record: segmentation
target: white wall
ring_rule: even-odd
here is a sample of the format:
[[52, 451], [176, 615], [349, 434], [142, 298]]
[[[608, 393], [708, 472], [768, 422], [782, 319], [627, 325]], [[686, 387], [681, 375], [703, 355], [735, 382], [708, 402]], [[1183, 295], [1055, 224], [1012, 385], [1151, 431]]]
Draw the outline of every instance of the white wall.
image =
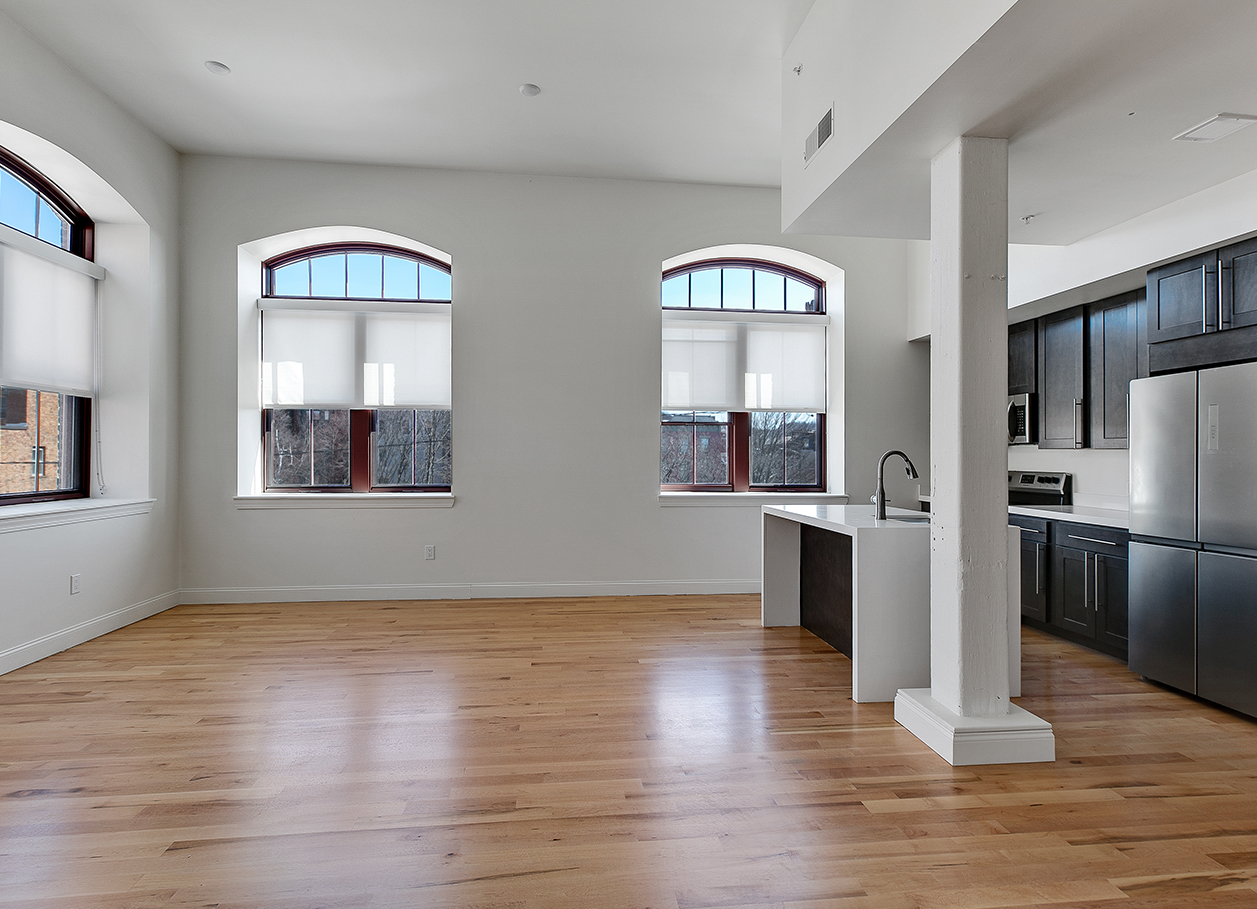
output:
[[[770, 190], [203, 157], [190, 157], [183, 167], [184, 228], [182, 370], [184, 495], [183, 584], [187, 601], [734, 590], [759, 589], [759, 506], [661, 507], [658, 492], [660, 328], [659, 279], [662, 260], [694, 249], [733, 242], [791, 246], [832, 262], [846, 270], [847, 396], [834, 410], [847, 412], [846, 490], [858, 501], [872, 494], [876, 457], [887, 447], [902, 447], [928, 465], [928, 353], [905, 342], [911, 243], [779, 235], [780, 193]], [[248, 509], [236, 502], [237, 363], [241, 329], [236, 315], [238, 247], [286, 231], [330, 224], [372, 228], [406, 236], [451, 254], [454, 278], [454, 508]], [[906, 504], [916, 486], [899, 484], [890, 494]], [[424, 543], [437, 545], [436, 561], [419, 559]]]
[[[104, 293], [103, 368], [100, 401], [106, 493], [92, 492], [94, 509], [54, 504], [8, 507], [0, 514], [0, 569], [5, 577], [0, 609], [0, 673], [175, 604], [178, 596], [178, 513], [176, 350], [177, 157], [173, 151], [5, 17], [0, 17], [0, 142], [41, 169], [98, 220], [96, 260], [108, 270]], [[82, 574], [82, 593], [69, 596], [69, 574]]]
[[[781, 223], [788, 226], [803, 217], [833, 183], [1014, 4], [1014, 0], [966, 0], [965, 4], [939, 3], [934, 0], [816, 0], [782, 60], [783, 111], [782, 207]], [[829, 108], [834, 108], [833, 136], [805, 167], [803, 159], [804, 140]]]

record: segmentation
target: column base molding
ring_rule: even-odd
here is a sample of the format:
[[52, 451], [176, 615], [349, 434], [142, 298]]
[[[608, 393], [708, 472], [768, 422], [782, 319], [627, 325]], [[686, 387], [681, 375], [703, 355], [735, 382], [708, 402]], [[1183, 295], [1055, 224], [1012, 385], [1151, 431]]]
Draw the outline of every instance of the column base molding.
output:
[[988, 764], [1050, 762], [1055, 761], [1055, 740], [1050, 723], [1011, 703], [1008, 715], [993, 717], [965, 717], [954, 713], [931, 696], [931, 688], [899, 689], [894, 701], [894, 719], [953, 766]]

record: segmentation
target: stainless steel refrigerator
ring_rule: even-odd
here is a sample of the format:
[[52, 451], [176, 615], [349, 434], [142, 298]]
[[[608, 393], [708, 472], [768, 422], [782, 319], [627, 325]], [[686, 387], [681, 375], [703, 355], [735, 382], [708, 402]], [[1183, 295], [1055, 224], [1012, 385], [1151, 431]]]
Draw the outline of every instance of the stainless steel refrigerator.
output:
[[1135, 380], [1130, 386], [1130, 589], [1129, 667], [1142, 675], [1257, 717], [1257, 472], [1257, 362]]

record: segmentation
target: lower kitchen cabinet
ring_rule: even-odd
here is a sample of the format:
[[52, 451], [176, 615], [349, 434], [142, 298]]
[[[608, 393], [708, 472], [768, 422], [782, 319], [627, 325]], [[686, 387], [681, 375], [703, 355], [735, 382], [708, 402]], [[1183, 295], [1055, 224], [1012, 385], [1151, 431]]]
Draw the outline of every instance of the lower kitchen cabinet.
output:
[[1020, 595], [1021, 594], [1021, 614], [1039, 622], [1048, 622], [1048, 520], [1014, 515], [1010, 517], [1010, 525], [1021, 527]]
[[1057, 545], [1052, 550], [1052, 597], [1051, 623], [1063, 629], [1092, 639], [1095, 635], [1095, 605], [1093, 595], [1095, 574], [1092, 554], [1083, 550]]
[[1120, 529], [1092, 525], [1057, 522], [1013, 514], [1009, 522], [1022, 528], [1021, 571], [1021, 601], [1023, 620], [1028, 625], [1124, 659], [1128, 648], [1127, 616], [1128, 606], [1128, 532]]
[[1128, 647], [1128, 587], [1129, 571], [1127, 558], [1114, 555], [1097, 555], [1095, 561], [1097, 576], [1096, 588], [1097, 592], [1095, 637], [1098, 642], [1112, 646], [1125, 652]]

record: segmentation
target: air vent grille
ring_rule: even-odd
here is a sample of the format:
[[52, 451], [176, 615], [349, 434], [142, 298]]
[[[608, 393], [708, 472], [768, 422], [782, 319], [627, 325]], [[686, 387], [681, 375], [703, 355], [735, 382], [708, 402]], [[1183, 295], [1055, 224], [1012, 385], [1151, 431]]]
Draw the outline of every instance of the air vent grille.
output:
[[805, 166], [816, 153], [833, 134], [833, 110], [831, 106], [805, 140], [804, 160]]

